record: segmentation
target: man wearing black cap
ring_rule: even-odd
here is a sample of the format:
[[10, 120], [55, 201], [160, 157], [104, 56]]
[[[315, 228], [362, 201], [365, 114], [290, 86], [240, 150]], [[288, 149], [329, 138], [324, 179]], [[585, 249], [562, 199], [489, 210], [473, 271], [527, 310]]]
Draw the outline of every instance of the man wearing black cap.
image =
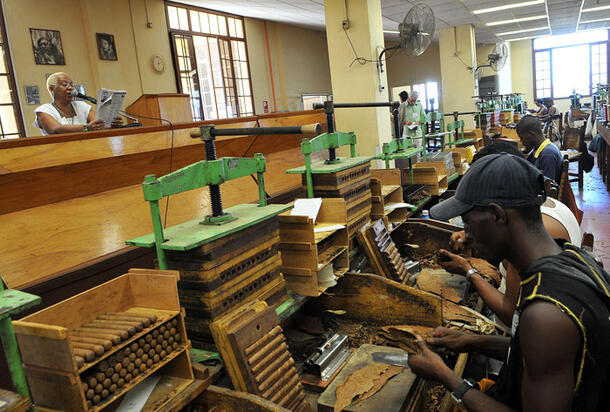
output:
[[512, 338], [473, 335], [438, 327], [426, 340], [429, 345], [446, 348], [457, 352], [476, 351], [506, 362], [496, 383], [483, 393], [473, 380], [463, 380], [444, 364], [443, 360], [420, 339], [421, 354], [410, 356], [409, 363], [415, 373], [428, 379], [442, 382], [450, 391], [456, 404], [470, 411], [606, 411], [610, 401], [610, 353], [607, 349], [610, 338], [610, 276], [587, 254], [569, 243], [557, 244], [546, 231], [541, 219], [540, 206], [545, 200], [543, 175], [525, 159], [507, 154], [494, 154], [481, 159], [470, 168], [458, 186], [455, 196], [433, 207], [430, 215], [444, 220], [460, 215], [464, 221], [467, 234], [473, 238], [475, 248], [493, 265], [506, 259], [517, 268], [522, 281], [520, 295], [512, 324]]

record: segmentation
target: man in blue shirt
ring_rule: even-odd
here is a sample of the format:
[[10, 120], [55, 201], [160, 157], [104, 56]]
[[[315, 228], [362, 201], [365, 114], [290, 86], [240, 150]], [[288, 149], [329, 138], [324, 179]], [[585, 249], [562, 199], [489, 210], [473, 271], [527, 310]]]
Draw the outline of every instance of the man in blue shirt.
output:
[[529, 154], [527, 159], [531, 162], [541, 171], [545, 177], [552, 179], [559, 184], [561, 176], [562, 157], [559, 149], [549, 139], [545, 139], [542, 132], [542, 126], [539, 120], [532, 116], [525, 116], [517, 125], [516, 130], [519, 137]]

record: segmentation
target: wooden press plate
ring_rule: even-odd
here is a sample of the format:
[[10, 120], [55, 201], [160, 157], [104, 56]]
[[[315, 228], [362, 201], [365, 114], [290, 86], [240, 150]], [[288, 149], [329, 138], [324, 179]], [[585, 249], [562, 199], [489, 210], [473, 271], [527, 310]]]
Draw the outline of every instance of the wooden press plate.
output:
[[[314, 190], [337, 190], [358, 182], [369, 179], [371, 175], [370, 168], [370, 164], [365, 164], [350, 168], [336, 173], [322, 174], [312, 174]], [[302, 174], [302, 183], [305, 188], [307, 185], [306, 176]]]

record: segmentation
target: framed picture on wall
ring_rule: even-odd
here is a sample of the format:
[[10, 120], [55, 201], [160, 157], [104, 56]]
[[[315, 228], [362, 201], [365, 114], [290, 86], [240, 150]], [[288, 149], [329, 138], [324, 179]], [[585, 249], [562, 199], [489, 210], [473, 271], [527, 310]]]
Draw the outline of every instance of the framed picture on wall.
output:
[[33, 104], [40, 104], [40, 97], [39, 90], [38, 86], [34, 85], [32, 86], [23, 86], [25, 87], [26, 99], [26, 104], [30, 105]]
[[61, 40], [60, 32], [56, 30], [30, 28], [30, 32], [32, 41], [35, 63], [39, 65], [65, 65], [64, 53]]
[[100, 33], [96, 33], [96, 39], [98, 48], [99, 58], [102, 60], [118, 60], [114, 39], [114, 36], [111, 34]]

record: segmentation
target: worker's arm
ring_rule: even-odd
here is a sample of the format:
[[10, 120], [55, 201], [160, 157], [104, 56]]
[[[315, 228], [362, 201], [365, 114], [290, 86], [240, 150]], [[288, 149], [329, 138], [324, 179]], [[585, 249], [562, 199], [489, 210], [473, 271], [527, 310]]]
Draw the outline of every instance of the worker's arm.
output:
[[[476, 273], [468, 276], [468, 279], [476, 289], [489, 308], [507, 325], [511, 325], [516, 299], [511, 302], [506, 295], [500, 292], [480, 275]], [[447, 251], [442, 248], [439, 252], [439, 258], [438, 263], [446, 270], [453, 273], [465, 276], [467, 271], [473, 267], [468, 261], [460, 256]], [[517, 285], [520, 283], [517, 280]]]
[[507, 355], [510, 344], [510, 338], [499, 336], [488, 336], [476, 335], [448, 328], [438, 327], [426, 337], [426, 342], [431, 346], [435, 348], [445, 348], [457, 353], [466, 352], [475, 352], [480, 353], [492, 358], [504, 361], [506, 360]]
[[[575, 359], [579, 351], [581, 342], [579, 333], [574, 323], [556, 305], [543, 301], [530, 303], [522, 313], [520, 324], [520, 346], [523, 354], [524, 370], [522, 378], [521, 393], [523, 411], [552, 412], [566, 412], [571, 410], [574, 387], [574, 369]], [[446, 366], [440, 357], [432, 351], [420, 339], [421, 354], [409, 356], [409, 364], [413, 372], [425, 378], [441, 382], [452, 392], [461, 384], [462, 379]], [[471, 412], [490, 412], [511, 411], [512, 409], [478, 390], [472, 389], [467, 391], [463, 398], [465, 408]]]
[[[76, 132], [80, 132], [84, 131], [83, 125], [64, 125], [60, 123], [54, 118], [50, 115], [41, 111], [36, 113], [38, 125], [43, 129], [49, 134], [54, 134]], [[94, 119], [90, 122], [88, 118], [87, 130], [98, 130], [104, 127], [104, 122], [101, 120], [94, 120]], [[88, 115], [91, 116], [91, 113]], [[95, 115], [92, 116], [95, 118]]]

